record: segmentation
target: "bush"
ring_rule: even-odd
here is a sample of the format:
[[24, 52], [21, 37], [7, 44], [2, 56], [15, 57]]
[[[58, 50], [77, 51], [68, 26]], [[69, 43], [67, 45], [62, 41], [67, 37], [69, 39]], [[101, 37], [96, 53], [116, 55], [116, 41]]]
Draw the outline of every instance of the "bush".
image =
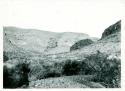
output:
[[70, 76], [68, 75], [75, 75], [79, 74], [79, 73], [81, 69], [81, 63], [77, 61], [73, 60], [75, 61], [67, 60], [66, 61], [63, 67], [63, 71], [62, 74]]
[[44, 73], [44, 78], [56, 77], [60, 77], [61, 75], [61, 74], [57, 72], [54, 70], [55, 71], [51, 71], [47, 72], [47, 70], [45, 74]]
[[[28, 64], [24, 63], [20, 63], [16, 65], [8, 64], [5, 64], [3, 70], [3, 88], [17, 88], [22, 86], [25, 85], [27, 86], [29, 84], [28, 75], [28, 74], [30, 70], [28, 67]], [[11, 65], [11, 67], [9, 66]]]
[[43, 79], [53, 77], [60, 77], [62, 73], [62, 68], [61, 70], [62, 66], [61, 68], [62, 65], [59, 63], [55, 63], [49, 64], [45, 62], [41, 62], [39, 65], [39, 63], [34, 65], [34, 67], [32, 64], [31, 69], [31, 71], [29, 75], [30, 75], [30, 80], [31, 80], [34, 81], [32, 80]]
[[55, 68], [57, 67], [54, 66], [54, 64], [50, 65], [44, 65], [43, 68], [44, 70], [42, 74], [44, 75], [42, 77], [44, 78], [57, 77], [61, 76], [61, 72], [57, 71], [59, 70]]
[[62, 74], [65, 75], [69, 75], [67, 76], [72, 75], [89, 75], [94, 73], [94, 71], [86, 62], [87, 60], [80, 61], [76, 60], [68, 60], [70, 59], [66, 60], [63, 66], [62, 70]]
[[114, 87], [112, 88], [116, 87], [120, 87], [121, 72], [121, 66], [120, 59], [115, 59], [111, 58], [113, 59], [107, 59], [107, 61], [102, 69], [102, 73], [101, 76], [103, 80], [102, 81], [106, 83], [109, 87]]
[[3, 61], [5, 62], [9, 60], [9, 57], [7, 56], [7, 52], [4, 51], [3, 54]]
[[81, 63], [81, 69], [80, 74], [85, 75], [91, 75], [95, 73], [95, 71], [88, 63], [87, 65], [87, 60], [83, 60]]
[[90, 63], [91, 62], [93, 63], [91, 64], [87, 64], [92, 66], [91, 67], [95, 70], [96, 77], [95, 75], [95, 78], [93, 80], [93, 81], [100, 82], [104, 84], [105, 84], [106, 87], [112, 87], [112, 88], [116, 87], [120, 87], [120, 83], [121, 71], [120, 63], [120, 59], [115, 59], [117, 58], [113, 59], [108, 59], [108, 55], [106, 55], [98, 51], [96, 54], [91, 55], [87, 57], [86, 57]]
[[62, 64], [60, 63], [53, 63], [53, 64], [49, 66], [45, 66], [44, 64], [44, 68], [46, 69], [46, 75], [45, 73], [44, 78], [55, 77], [60, 77], [62, 74]]

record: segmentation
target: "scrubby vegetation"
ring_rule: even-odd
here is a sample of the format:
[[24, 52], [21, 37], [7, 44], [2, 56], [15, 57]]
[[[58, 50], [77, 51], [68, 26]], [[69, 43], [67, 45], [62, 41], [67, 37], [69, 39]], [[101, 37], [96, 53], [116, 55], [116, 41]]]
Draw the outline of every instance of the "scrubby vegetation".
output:
[[3, 61], [5, 62], [9, 60], [9, 58], [7, 54], [8, 53], [4, 51], [3, 54]]
[[39, 79], [43, 79], [55, 77], [65, 76], [80, 75], [91, 75], [94, 77], [90, 79], [89, 80], [93, 82], [98, 82], [108, 88], [110, 87], [113, 88], [120, 87], [120, 79], [121, 75], [120, 58], [119, 58], [116, 56], [110, 56], [104, 53], [102, 53], [99, 51], [97, 51], [97, 53], [86, 56], [85, 59], [82, 59], [78, 61], [77, 59], [75, 60], [67, 59], [61, 63], [57, 62], [50, 65], [51, 64], [47, 64], [43, 62], [41, 63], [43, 64], [39, 64], [33, 67], [32, 73], [35, 74], [36, 80]]
[[97, 51], [97, 53], [87, 56], [86, 59], [82, 60], [83, 61], [71, 60], [66, 60], [63, 66], [62, 73], [62, 75], [70, 76], [73, 75], [91, 75], [95, 76], [91, 79], [91, 81], [98, 82], [99, 82], [106, 87], [117, 88], [115, 87], [120, 87], [121, 68], [120, 65], [121, 65], [120, 62], [120, 58], [116, 57], [118, 56], [113, 56], [111, 57], [105, 54], [106, 53], [102, 53], [99, 51]]
[[65, 75], [69, 76], [70, 74], [70, 76], [73, 75], [89, 75], [94, 73], [94, 71], [91, 67], [90, 68], [88, 64], [86, 64], [85, 60], [78, 61], [76, 60], [72, 60], [68, 59], [67, 61], [66, 59], [64, 66], [63, 64], [63, 68], [62, 71], [63, 69], [62, 74]]
[[40, 79], [38, 80], [52, 77], [69, 76], [74, 75], [89, 75], [94, 73], [93, 69], [87, 65], [84, 61], [80, 61], [67, 59], [63, 62], [56, 62], [52, 64], [49, 64], [42, 62], [42, 64], [39, 64], [39, 63], [33, 66], [33, 65], [29, 68], [31, 68], [31, 72], [29, 73], [30, 77], [31, 80], [35, 80]]
[[[118, 21], [118, 22], [110, 26], [104, 31], [100, 40], [96, 41], [96, 44], [93, 39], [92, 37], [90, 40], [87, 34], [86, 39], [83, 38], [81, 34], [77, 34], [77, 37], [75, 33], [70, 35], [70, 32], [68, 35], [64, 33], [62, 37], [60, 37], [60, 35], [55, 37], [55, 34], [47, 32], [40, 33], [40, 31], [35, 32], [37, 31], [32, 30], [33, 32], [18, 31], [18, 29], [7, 29], [9, 30], [3, 29], [5, 30], [4, 43], [3, 62], [4, 62], [3, 73], [3, 87], [6, 88], [25, 88], [23, 87], [31, 88], [29, 87], [36, 88], [36, 87], [43, 88], [49, 88], [53, 87], [70, 88], [76, 87], [85, 88], [104, 88], [102, 87], [111, 88], [119, 88], [121, 87], [120, 82], [121, 84], [121, 58], [120, 60], [119, 56], [121, 53], [120, 43], [121, 41], [121, 21]], [[40, 41], [29, 41], [29, 36], [29, 35], [33, 35], [32, 36], [31, 40], [35, 38], [36, 39]], [[22, 45], [22, 43], [26, 43], [26, 45]], [[44, 40], [41, 39], [46, 39]], [[73, 45], [71, 44], [74, 43]], [[67, 47], [64, 46], [69, 46]], [[63, 52], [61, 51], [64, 50]], [[73, 50], [78, 50], [76, 51]]]
[[[28, 86], [29, 81], [33, 81], [50, 78], [57, 77], [67, 76], [80, 75], [90, 75], [92, 76], [91, 80], [89, 77], [89, 81], [95, 82], [99, 83], [108, 88], [110, 87], [113, 88], [120, 87], [120, 79], [121, 75], [120, 58], [119, 58], [116, 56], [108, 55], [99, 51], [97, 51], [97, 53], [86, 56], [85, 59], [78, 59], [80, 60], [74, 59], [76, 60], [67, 59], [64, 61], [60, 62], [56, 62], [49, 64], [42, 60], [34, 61], [33, 59], [32, 61], [28, 63], [29, 59], [19, 59], [23, 61], [18, 61], [17, 61], [10, 67], [7, 65], [6, 64], [10, 62], [6, 61], [8, 62], [5, 62], [4, 69], [4, 88], [16, 88], [26, 85]], [[26, 60], [26, 62], [23, 60]], [[81, 80], [80, 83], [82, 83]], [[35, 63], [32, 63], [33, 62]]]
[[81, 63], [77, 61], [67, 60], [64, 65], [63, 68], [63, 74], [65, 75], [69, 75], [67, 76], [71, 75], [75, 75], [79, 74], [81, 67]]
[[49, 64], [42, 62], [34, 65], [32, 65], [30, 66], [31, 70], [29, 74], [29, 76], [31, 80], [35, 80], [40, 79], [38, 80], [52, 77], [58, 77], [62, 75], [62, 64], [58, 63]]
[[28, 74], [30, 70], [27, 63], [19, 63], [15, 65], [13, 64], [6, 63], [4, 66], [3, 73], [4, 71], [3, 75], [4, 79], [3, 77], [3, 87], [6, 88], [17, 88], [22, 86], [25, 85], [25, 87], [28, 86], [29, 82], [28, 78]]
[[40, 73], [37, 78], [39, 79], [43, 79], [51, 77], [59, 77], [61, 74], [61, 72], [57, 72], [59, 71], [51, 65], [50, 66], [48, 65], [44, 66], [46, 65], [43, 65], [42, 70], [41, 72], [40, 70]]
[[115, 57], [115, 58], [113, 57], [109, 59], [108, 57], [109, 56], [102, 53], [99, 52], [99, 51], [95, 54], [91, 55], [87, 57], [86, 57], [89, 62], [94, 62], [94, 64], [87, 64], [92, 66], [91, 67], [95, 70], [95, 79], [94, 77], [93, 81], [98, 82], [100, 82], [107, 87], [116, 88], [116, 87], [120, 87], [120, 79], [121, 75], [119, 74], [121, 74], [120, 59]]

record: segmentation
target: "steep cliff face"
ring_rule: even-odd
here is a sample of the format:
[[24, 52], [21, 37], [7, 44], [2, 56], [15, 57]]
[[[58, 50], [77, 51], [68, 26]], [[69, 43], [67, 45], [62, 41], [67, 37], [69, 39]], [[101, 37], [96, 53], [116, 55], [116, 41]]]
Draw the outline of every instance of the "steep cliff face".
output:
[[106, 37], [117, 32], [120, 32], [121, 30], [121, 20], [120, 20], [114, 24], [110, 26], [106, 29], [105, 30], [102, 35], [101, 39]]

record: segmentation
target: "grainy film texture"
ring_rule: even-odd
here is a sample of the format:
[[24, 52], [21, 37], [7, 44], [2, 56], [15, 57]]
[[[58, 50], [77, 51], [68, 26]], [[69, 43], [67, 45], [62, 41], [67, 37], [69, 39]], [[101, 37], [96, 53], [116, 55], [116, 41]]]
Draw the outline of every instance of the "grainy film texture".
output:
[[15, 27], [3, 27], [3, 60], [3, 88], [120, 88], [121, 86], [121, 46], [121, 20], [115, 22], [113, 22], [115, 23], [108, 26], [110, 27], [105, 28], [101, 38], [91, 37], [87, 34], [82, 33], [66, 32], [59, 33], [39, 30], [31, 29], [26, 29]]

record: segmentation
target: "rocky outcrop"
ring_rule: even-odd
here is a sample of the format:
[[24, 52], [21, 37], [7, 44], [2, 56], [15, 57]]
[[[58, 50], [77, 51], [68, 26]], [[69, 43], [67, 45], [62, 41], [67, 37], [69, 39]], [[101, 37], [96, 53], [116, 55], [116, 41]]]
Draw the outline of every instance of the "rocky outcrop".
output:
[[102, 35], [101, 39], [106, 37], [117, 32], [120, 32], [121, 30], [121, 20], [120, 20], [114, 24], [110, 26], [106, 29], [105, 30]]
[[70, 51], [76, 50], [84, 47], [85, 46], [92, 44], [94, 42], [90, 39], [83, 39], [85, 40], [81, 40], [77, 42], [73, 45], [70, 47]]

